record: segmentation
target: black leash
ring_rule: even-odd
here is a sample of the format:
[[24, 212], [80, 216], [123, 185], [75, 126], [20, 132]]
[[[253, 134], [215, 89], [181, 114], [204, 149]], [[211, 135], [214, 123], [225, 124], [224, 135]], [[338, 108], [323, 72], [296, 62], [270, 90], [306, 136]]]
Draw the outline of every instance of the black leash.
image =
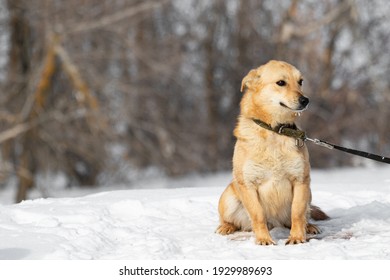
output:
[[253, 119], [254, 122], [261, 127], [269, 130], [281, 135], [287, 136], [296, 139], [296, 147], [302, 147], [305, 141], [310, 141], [317, 145], [330, 149], [336, 149], [348, 153], [380, 162], [390, 164], [390, 158], [370, 153], [340, 146], [333, 144], [317, 139], [312, 139], [306, 136], [305, 132], [298, 129], [295, 124], [290, 125], [286, 124], [281, 124], [274, 128], [273, 128], [268, 124], [258, 119]]
[[335, 149], [348, 153], [355, 155], [373, 160], [384, 163], [390, 164], [390, 158], [370, 153], [344, 147], [333, 144], [317, 139], [312, 139], [307, 137], [303, 140], [307, 140], [312, 142], [317, 145], [330, 149]]

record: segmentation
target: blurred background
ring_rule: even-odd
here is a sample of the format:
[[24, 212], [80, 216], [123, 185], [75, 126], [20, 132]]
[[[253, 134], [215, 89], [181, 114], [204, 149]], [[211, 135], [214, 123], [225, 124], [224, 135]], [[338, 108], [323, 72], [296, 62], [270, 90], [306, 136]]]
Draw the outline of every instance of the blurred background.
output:
[[[390, 2], [386, 0], [291, 0], [158, 0], [0, 0], [0, 188], [15, 187], [15, 202], [26, 199], [30, 190], [46, 180], [47, 185], [58, 177], [65, 186], [95, 186], [130, 182], [139, 176], [161, 175], [170, 177], [230, 171], [234, 140], [232, 135], [239, 109], [241, 79], [250, 70], [272, 59], [284, 60], [296, 66], [305, 75], [304, 91], [311, 100], [309, 108], [300, 118], [300, 125], [310, 136], [338, 144], [390, 156]], [[367, 165], [367, 161], [310, 145], [311, 163], [314, 168]]]

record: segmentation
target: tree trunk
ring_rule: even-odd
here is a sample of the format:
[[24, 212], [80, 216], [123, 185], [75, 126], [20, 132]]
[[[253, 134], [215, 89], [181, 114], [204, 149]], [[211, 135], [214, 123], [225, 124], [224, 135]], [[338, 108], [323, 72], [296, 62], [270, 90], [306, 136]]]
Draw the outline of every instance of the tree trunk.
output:
[[[10, 83], [14, 85], [11, 88], [12, 99], [26, 98], [28, 87], [28, 81], [31, 69], [31, 48], [30, 50], [31, 37], [30, 28], [25, 15], [26, 8], [24, 2], [21, 0], [8, 0], [7, 3], [10, 16], [10, 39], [11, 43], [9, 57], [9, 70], [8, 75]], [[17, 172], [18, 180], [18, 189], [16, 199], [16, 203], [26, 199], [28, 189], [34, 185], [32, 156], [31, 143], [31, 139], [28, 138], [30, 133], [26, 133], [19, 138], [21, 147], [21, 152], [16, 155], [18, 164]], [[16, 141], [14, 139], [8, 141]]]
[[206, 68], [204, 72], [205, 82], [206, 106], [208, 115], [208, 141], [207, 149], [210, 169], [213, 172], [217, 171], [218, 167], [218, 102], [215, 90], [214, 83], [215, 62], [214, 43], [215, 23], [210, 26], [208, 36], [205, 41], [206, 63]]

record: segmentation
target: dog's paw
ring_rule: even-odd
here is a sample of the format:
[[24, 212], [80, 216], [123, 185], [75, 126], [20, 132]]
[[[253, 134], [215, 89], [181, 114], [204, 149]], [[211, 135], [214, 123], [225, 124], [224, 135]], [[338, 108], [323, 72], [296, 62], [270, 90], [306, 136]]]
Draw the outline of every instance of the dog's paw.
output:
[[290, 236], [286, 242], [285, 245], [291, 245], [305, 243], [307, 242], [306, 237], [302, 236]]
[[256, 243], [258, 245], [264, 245], [262, 246], [272, 245], [276, 245], [276, 244], [272, 239], [271, 237], [267, 237], [263, 238], [256, 238], [255, 244]]
[[220, 225], [219, 225], [217, 229], [216, 228], [216, 233], [223, 235], [228, 235], [233, 233], [238, 230], [238, 228], [232, 224], [228, 223], [224, 223]]
[[317, 234], [321, 233], [321, 230], [315, 225], [311, 224], [307, 224], [306, 229], [306, 233], [309, 234]]

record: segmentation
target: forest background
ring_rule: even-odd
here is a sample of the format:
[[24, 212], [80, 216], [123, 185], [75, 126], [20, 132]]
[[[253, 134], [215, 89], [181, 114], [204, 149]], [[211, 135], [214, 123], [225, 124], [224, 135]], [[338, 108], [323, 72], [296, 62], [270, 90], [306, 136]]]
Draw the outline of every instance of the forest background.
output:
[[[274, 1], [270, 0], [147, 0], [0, 0], [0, 188], [13, 184], [17, 190], [15, 201], [28, 198], [28, 190], [46, 178], [62, 177], [65, 185], [82, 187], [127, 182], [135, 176], [147, 176], [155, 172], [169, 176], [181, 176], [193, 173], [212, 173], [230, 169], [234, 142], [232, 133], [239, 110], [241, 80], [248, 71], [272, 59], [285, 60], [300, 69], [304, 76], [304, 91], [311, 101], [309, 108], [301, 117], [299, 124], [312, 137], [389, 156], [390, 116], [390, 3], [385, 0], [291, 0]], [[368, 161], [310, 146], [311, 163], [314, 168], [366, 165]]]

